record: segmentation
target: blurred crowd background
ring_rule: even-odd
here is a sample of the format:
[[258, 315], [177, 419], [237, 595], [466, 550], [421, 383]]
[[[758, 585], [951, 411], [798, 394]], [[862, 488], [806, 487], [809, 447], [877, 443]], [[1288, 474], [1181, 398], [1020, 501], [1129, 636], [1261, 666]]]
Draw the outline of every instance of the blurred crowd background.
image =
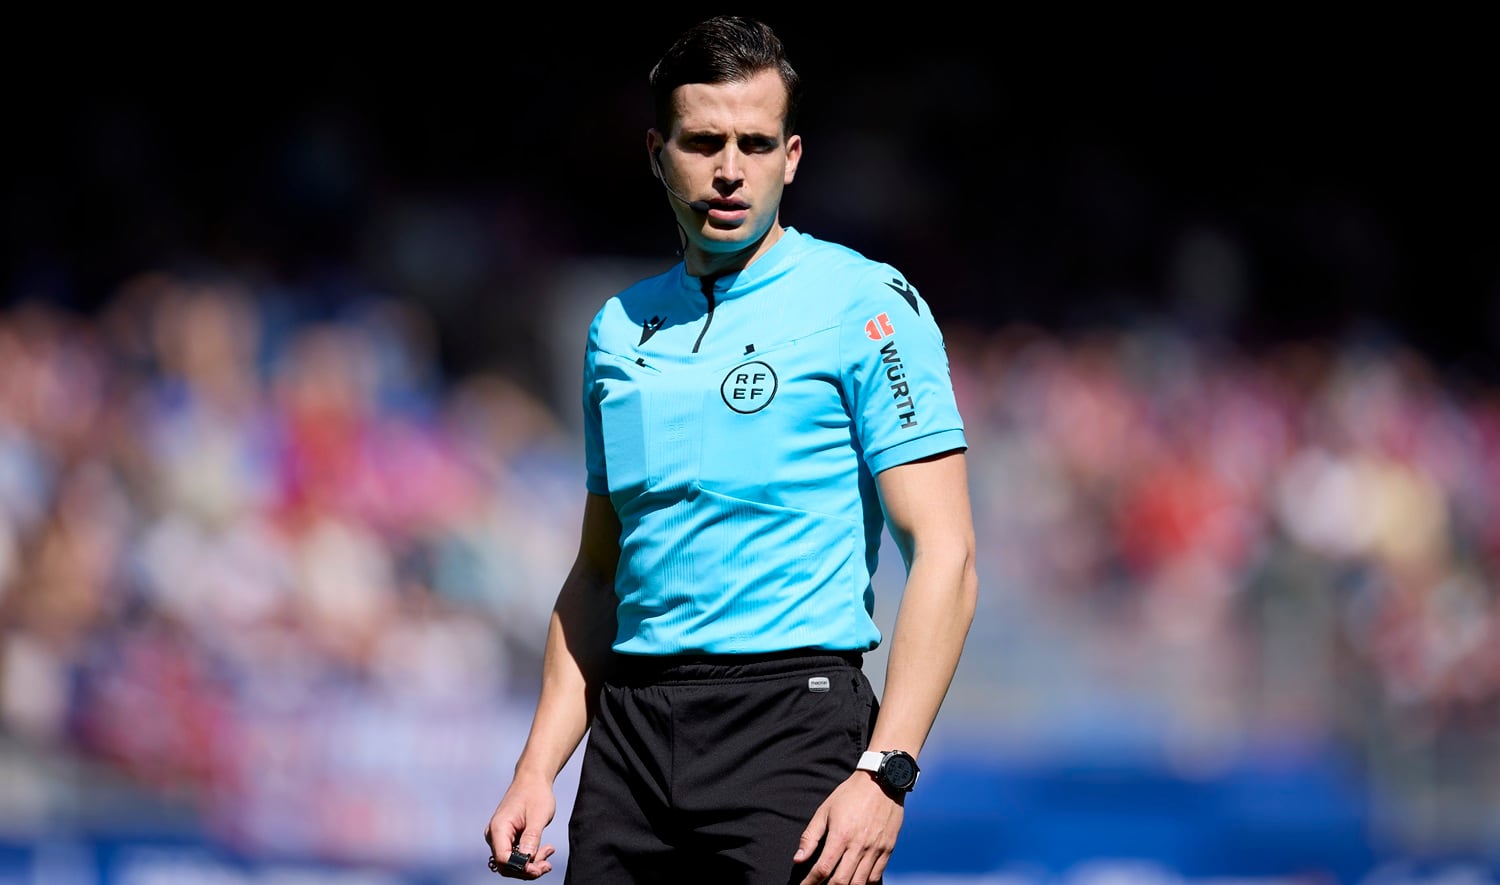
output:
[[[1340, 44], [1307, 32], [1245, 47], [1206, 27], [1194, 41], [920, 21], [823, 24], [770, 16], [809, 83], [804, 171], [789, 191], [783, 221], [899, 266], [942, 322], [969, 442], [983, 597], [972, 638], [929, 754], [932, 792], [910, 804], [912, 843], [932, 829], [979, 834], [955, 860], [911, 848], [906, 870], [970, 873], [1132, 856], [1220, 876], [1391, 880], [1394, 863], [1449, 858], [1495, 865], [1500, 833], [1500, 330], [1495, 145], [1472, 111], [1486, 80], [1458, 37], [1416, 71], [1378, 39]], [[583, 497], [577, 378], [587, 317], [608, 293], [674, 261], [675, 229], [644, 157], [645, 72], [685, 15], [455, 35], [358, 42], [276, 25], [274, 47], [196, 39], [163, 54], [153, 40], [91, 48], [87, 79], [13, 90], [0, 291], [0, 881], [236, 881], [194, 865], [208, 849], [248, 881], [267, 864], [311, 863], [364, 875], [484, 881], [482, 832], [526, 732], [552, 596], [571, 562]], [[1141, 821], [1180, 812], [1172, 785], [1234, 784], [1247, 797], [1219, 816], [1247, 842], [1214, 854], [1202, 841], [1203, 805], [1163, 825], [1198, 837], [1196, 856]], [[900, 596], [899, 556], [886, 551], [878, 617], [889, 626]], [[1032, 801], [1041, 771], [1071, 787], [1069, 808]], [[192, 844], [147, 875], [139, 844]], [[35, 74], [47, 41], [7, 63]]]

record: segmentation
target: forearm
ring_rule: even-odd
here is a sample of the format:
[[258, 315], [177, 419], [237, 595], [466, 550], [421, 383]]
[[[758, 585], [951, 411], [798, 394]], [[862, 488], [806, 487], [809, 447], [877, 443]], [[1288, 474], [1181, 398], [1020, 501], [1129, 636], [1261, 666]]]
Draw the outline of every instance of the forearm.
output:
[[887, 664], [881, 709], [871, 740], [871, 750], [902, 749], [917, 755], [928, 737], [956, 671], [975, 610], [978, 581], [971, 548], [958, 544], [950, 548], [917, 552], [913, 558], [894, 629]]
[[614, 574], [618, 559], [619, 525], [607, 498], [590, 494], [586, 504], [579, 555], [560, 590], [551, 617], [544, 652], [540, 695], [527, 742], [516, 764], [516, 775], [537, 775], [551, 781], [565, 765], [587, 732], [601, 673], [612, 643], [616, 626]]
[[576, 750], [587, 730], [591, 713], [591, 698], [597, 684], [593, 674], [598, 674], [598, 659], [607, 652], [610, 638], [598, 625], [569, 616], [565, 589], [550, 620], [544, 655], [540, 695], [527, 742], [516, 764], [516, 774], [540, 775], [550, 781], [555, 777]]

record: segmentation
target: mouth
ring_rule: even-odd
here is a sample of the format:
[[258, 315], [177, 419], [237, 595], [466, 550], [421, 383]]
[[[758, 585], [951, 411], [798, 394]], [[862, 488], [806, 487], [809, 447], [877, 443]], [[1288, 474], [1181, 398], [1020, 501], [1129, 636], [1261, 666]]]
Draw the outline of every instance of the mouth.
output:
[[745, 222], [748, 217], [749, 204], [742, 201], [726, 199], [716, 199], [709, 201], [709, 208], [706, 214], [709, 221], [716, 224], [737, 227]]

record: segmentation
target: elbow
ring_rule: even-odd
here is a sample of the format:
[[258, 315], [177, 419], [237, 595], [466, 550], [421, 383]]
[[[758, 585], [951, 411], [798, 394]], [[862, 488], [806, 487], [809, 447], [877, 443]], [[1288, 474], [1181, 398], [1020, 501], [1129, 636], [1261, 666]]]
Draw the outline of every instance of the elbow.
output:
[[971, 624], [977, 609], [979, 590], [979, 579], [976, 561], [976, 548], [972, 541], [966, 544], [955, 544], [944, 549], [941, 554], [941, 569], [941, 573], [945, 576], [940, 583], [946, 596], [942, 603], [945, 609], [950, 612], [955, 622], [967, 626]]
[[966, 623], [972, 623], [977, 608], [979, 581], [975, 547], [969, 546], [959, 566], [959, 577], [957, 583], [957, 598], [955, 602], [956, 610], [962, 614]]
[[972, 534], [954, 533], [929, 538], [928, 543], [915, 545], [909, 571], [908, 592], [917, 590], [933, 604], [940, 606], [952, 619], [952, 623], [968, 626], [976, 614], [979, 591], [979, 579], [976, 561], [977, 547]]

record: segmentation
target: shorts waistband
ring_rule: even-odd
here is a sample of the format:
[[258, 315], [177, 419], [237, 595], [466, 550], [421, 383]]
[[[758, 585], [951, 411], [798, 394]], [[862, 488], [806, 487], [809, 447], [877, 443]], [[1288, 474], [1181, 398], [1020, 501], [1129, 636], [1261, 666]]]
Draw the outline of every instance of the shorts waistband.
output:
[[863, 656], [861, 652], [805, 648], [770, 653], [682, 655], [634, 655], [613, 653], [604, 681], [619, 685], [634, 685], [766, 678], [822, 669], [850, 667], [862, 668]]

